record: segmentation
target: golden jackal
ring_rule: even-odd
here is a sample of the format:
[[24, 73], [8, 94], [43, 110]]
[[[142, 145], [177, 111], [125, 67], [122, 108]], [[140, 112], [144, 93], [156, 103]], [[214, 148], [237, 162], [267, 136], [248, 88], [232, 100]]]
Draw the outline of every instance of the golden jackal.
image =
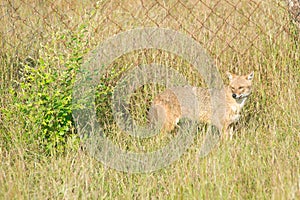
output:
[[240, 76], [226, 72], [229, 79], [229, 85], [223, 90], [225, 91], [223, 103], [224, 111], [220, 117], [219, 115], [219, 123], [215, 123], [211, 121], [212, 115], [212, 103], [210, 95], [211, 91], [212, 90], [188, 86], [182, 87], [176, 87], [168, 89], [156, 96], [149, 111], [149, 119], [151, 124], [160, 125], [162, 126], [162, 131], [165, 132], [173, 130], [179, 121], [180, 118], [186, 117], [197, 120], [202, 122], [214, 124], [225, 137], [228, 137], [228, 126], [239, 119], [241, 110], [244, 105], [247, 98], [251, 93], [252, 81], [254, 75], [254, 71], [247, 75]]

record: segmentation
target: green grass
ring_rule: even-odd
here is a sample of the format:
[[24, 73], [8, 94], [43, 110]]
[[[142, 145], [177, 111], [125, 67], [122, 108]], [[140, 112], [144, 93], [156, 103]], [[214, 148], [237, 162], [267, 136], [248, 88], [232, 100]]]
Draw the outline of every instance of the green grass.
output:
[[[96, 4], [78, 1], [71, 3], [63, 1], [59, 3], [35, 2], [28, 4], [21, 1], [12, 3], [5, 1], [0, 8], [1, 23], [0, 32], [1, 43], [0, 57], [0, 199], [192, 199], [300, 199], [300, 111], [299, 107], [300, 83], [299, 31], [292, 23], [283, 2], [269, 0], [265, 1], [191, 1], [164, 1], [139, 3], [131, 1], [100, 1]], [[197, 153], [203, 141], [203, 135], [199, 131], [192, 146], [179, 160], [164, 168], [151, 173], [131, 174], [110, 169], [78, 147], [78, 138], [74, 138], [75, 128], [67, 122], [62, 136], [56, 137], [60, 129], [51, 130], [52, 137], [43, 132], [47, 127], [38, 123], [47, 119], [44, 114], [52, 108], [49, 102], [63, 104], [68, 97], [72, 79], [64, 86], [64, 80], [73, 76], [77, 66], [81, 64], [81, 57], [96, 47], [109, 36], [133, 28], [154, 26], [168, 27], [186, 34], [201, 43], [208, 53], [213, 57], [222, 76], [226, 83], [225, 70], [243, 74], [255, 70], [254, 90], [244, 109], [241, 120], [235, 126], [235, 134], [232, 140], [224, 141], [205, 158], [198, 159]], [[99, 88], [97, 114], [108, 138], [124, 149], [141, 152], [162, 147], [175, 137], [176, 133], [141, 140], [134, 138], [119, 130], [112, 117], [110, 99], [113, 88], [122, 74], [136, 65], [147, 64], [154, 62], [171, 66], [183, 74], [192, 85], [204, 85], [200, 75], [183, 59], [170, 53], [157, 50], [146, 50], [129, 53], [115, 60], [108, 68]], [[163, 87], [150, 85], [137, 91], [131, 100], [136, 105], [131, 111], [138, 121], [144, 124], [146, 110], [151, 100]], [[47, 144], [54, 144], [53, 139], [63, 139], [63, 152], [54, 148], [47, 152]], [[51, 101], [44, 103], [38, 103], [38, 92], [48, 96]], [[23, 79], [30, 76], [39, 83], [29, 87], [32, 82]], [[24, 70], [25, 66], [38, 70], [31, 74]], [[34, 103], [32, 109], [27, 106], [28, 98]], [[46, 81], [50, 81], [46, 91], [42, 90]], [[69, 111], [69, 106], [54, 111]], [[74, 70], [69, 77], [65, 72], [70, 69]], [[28, 63], [29, 56], [36, 64]], [[60, 91], [59, 95], [55, 97], [55, 91]], [[45, 64], [42, 70], [41, 59]]]

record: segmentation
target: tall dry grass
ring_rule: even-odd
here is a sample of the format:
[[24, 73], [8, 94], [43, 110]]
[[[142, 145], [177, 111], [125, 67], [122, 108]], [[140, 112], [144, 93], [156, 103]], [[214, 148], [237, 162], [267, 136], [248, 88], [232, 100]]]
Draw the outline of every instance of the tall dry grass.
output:
[[[100, 1], [93, 3], [86, 1], [58, 1], [54, 2], [36, 1], [2, 1], [0, 8], [1, 12], [0, 87], [1, 114], [0, 119], [0, 199], [116, 199], [276, 199], [300, 199], [300, 113], [299, 108], [300, 84], [299, 31], [292, 23], [284, 3], [280, 1], [239, 0], [227, 1], [172, 1], [145, 1], [137, 2], [131, 1]], [[40, 151], [39, 142], [23, 136], [38, 133], [39, 125], [31, 124], [34, 129], [24, 133], [26, 114], [17, 112], [14, 103], [21, 93], [16, 82], [23, 77], [19, 73], [26, 58], [30, 57], [34, 60], [44, 57], [56, 55], [60, 52], [68, 52], [67, 44], [56, 42], [57, 35], [78, 31], [82, 25], [85, 29], [85, 41], [84, 48], [92, 50], [108, 37], [120, 32], [138, 27], [166, 27], [185, 33], [200, 43], [214, 59], [226, 83], [225, 71], [244, 73], [254, 70], [255, 74], [253, 94], [247, 103], [241, 121], [235, 125], [235, 135], [233, 140], [223, 142], [208, 156], [202, 159], [197, 159], [197, 152], [203, 140], [200, 131], [191, 147], [180, 160], [163, 169], [152, 173], [132, 174], [116, 171], [106, 167], [81, 150], [72, 148], [73, 142], [67, 144], [67, 152], [49, 157]], [[116, 60], [109, 68], [117, 70], [129, 69], [137, 64], [148, 64], [153, 61], [163, 64], [170, 65], [187, 76], [192, 85], [202, 85], [201, 77], [182, 59], [168, 53], [154, 50], [150, 51], [133, 52]], [[99, 111], [99, 120], [106, 125], [108, 137], [124, 148], [136, 151], [142, 151], [146, 148], [159, 148], [172, 139], [172, 135], [145, 141], [136, 140], [119, 131], [112, 120], [109, 102], [104, 102], [105, 107]], [[135, 101], [136, 107], [135, 114], [145, 116], [145, 98], [151, 99], [161, 88], [154, 92], [148, 88], [137, 92]], [[46, 55], [41, 49], [52, 44], [53, 52]], [[64, 70], [62, 66], [52, 66], [56, 70]], [[117, 77], [109, 82], [112, 86], [117, 81]]]

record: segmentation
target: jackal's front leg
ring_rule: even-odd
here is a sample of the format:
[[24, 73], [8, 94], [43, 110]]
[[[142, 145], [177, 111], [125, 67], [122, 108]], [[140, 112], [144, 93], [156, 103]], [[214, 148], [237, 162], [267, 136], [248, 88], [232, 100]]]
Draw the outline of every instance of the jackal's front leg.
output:
[[229, 129], [229, 124], [227, 123], [225, 123], [222, 128], [222, 134], [221, 132], [222, 136], [221, 137], [227, 140], [229, 137], [231, 139], [232, 138], [231, 133]]

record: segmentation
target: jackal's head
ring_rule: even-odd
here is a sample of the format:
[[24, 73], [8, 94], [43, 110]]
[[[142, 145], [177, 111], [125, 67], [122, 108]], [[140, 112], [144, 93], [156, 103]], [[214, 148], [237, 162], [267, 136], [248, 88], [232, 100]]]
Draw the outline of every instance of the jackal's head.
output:
[[251, 74], [241, 76], [229, 73], [230, 72], [226, 72], [230, 82], [229, 85], [230, 88], [232, 93], [232, 97], [235, 99], [242, 99], [248, 97], [251, 93], [252, 84], [252, 80], [254, 76], [254, 72], [249, 73]]

